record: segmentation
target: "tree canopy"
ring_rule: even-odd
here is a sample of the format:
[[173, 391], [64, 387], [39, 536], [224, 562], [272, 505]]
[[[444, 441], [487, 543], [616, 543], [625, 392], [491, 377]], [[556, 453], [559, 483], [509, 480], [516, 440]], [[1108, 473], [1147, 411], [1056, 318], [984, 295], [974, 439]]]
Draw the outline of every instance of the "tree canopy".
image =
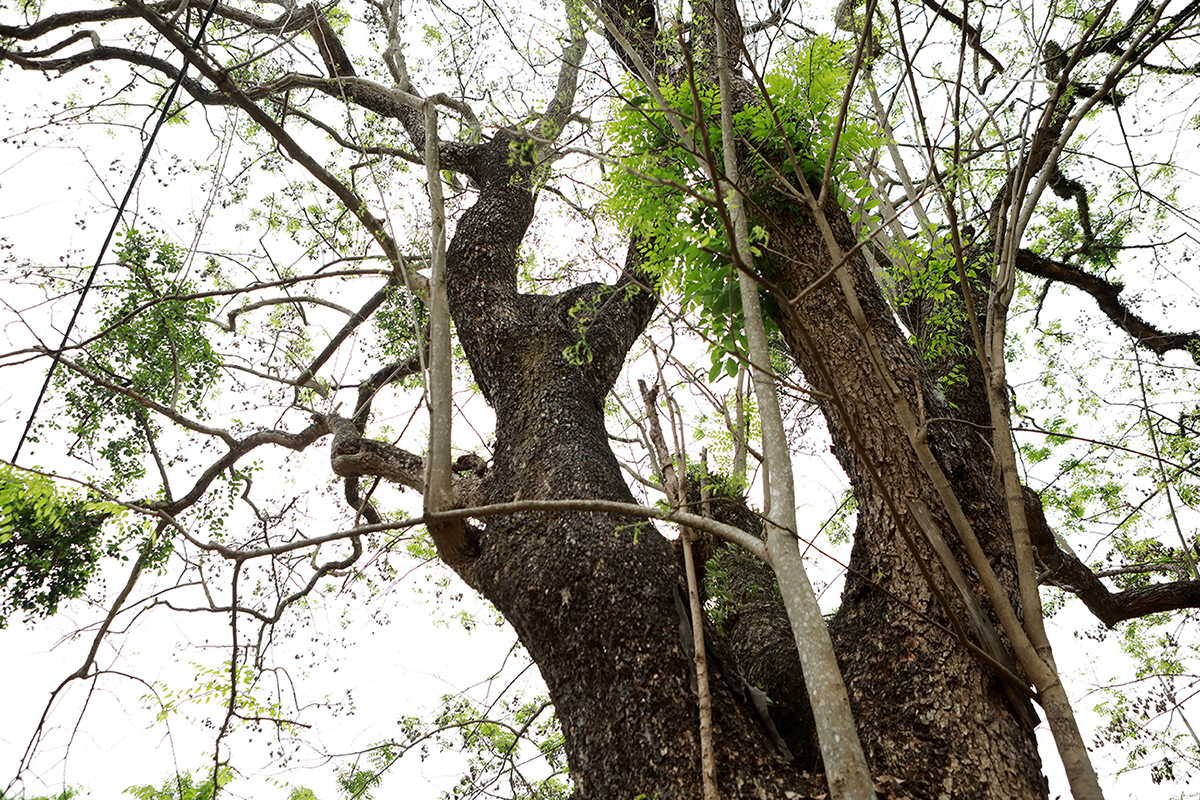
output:
[[[433, 790], [449, 797], [1047, 797], [1042, 761], [1060, 759], [1074, 797], [1101, 797], [1122, 770], [1185, 795], [1200, 763], [1200, 742], [1188, 721], [1198, 673], [1200, 438], [1196, 153], [1200, 151], [1200, 2], [1018, 4], [705, 2], [671, 8], [632, 0], [274, 3], [216, 0], [0, 2], [1, 176], [6, 460], [0, 467], [0, 628], [70, 619], [78, 634], [41, 717], [6, 735], [4, 797], [86, 790], [87, 775], [61, 783], [76, 731], [104, 730], [85, 698], [101, 693], [139, 698], [166, 731], [186, 719], [202, 731], [168, 767], [127, 781], [135, 797], [237, 797], [266, 773], [293, 799], [392, 792], [401, 766], [431, 758], [457, 776]], [[356, 700], [320, 663], [369, 618], [386, 654], [422, 647], [394, 615], [424, 613], [474, 629], [502, 619], [513, 649], [475, 653], [488, 689], [356, 711], [392, 726], [368, 742], [335, 740]], [[181, 666], [164, 679], [144, 655], [168, 639]], [[336, 776], [317, 789], [300, 762]]]

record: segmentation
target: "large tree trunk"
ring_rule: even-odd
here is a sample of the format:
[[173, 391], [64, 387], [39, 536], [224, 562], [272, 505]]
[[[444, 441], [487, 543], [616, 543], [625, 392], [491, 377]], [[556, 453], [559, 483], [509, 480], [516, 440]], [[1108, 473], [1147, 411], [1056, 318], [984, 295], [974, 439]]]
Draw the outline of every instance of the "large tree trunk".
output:
[[[913, 553], [902, 542], [883, 500], [887, 491], [902, 510], [915, 501], [935, 510], [942, 507], [868, 355], [836, 281], [827, 280], [778, 321], [804, 373], [817, 391], [840, 396], [848, 415], [823, 402], [837, 455], [850, 477], [859, 500], [859, 521], [846, 588], [832, 630], [869, 762], [876, 774], [896, 775], [914, 798], [1005, 798], [1046, 796], [1034, 738], [993, 671], [944, 630], [947, 617], [917, 569], [917, 557], [929, 564], [945, 595], [954, 597], [949, 581], [926, 546]], [[542, 671], [564, 728], [573, 776], [581, 797], [697, 797], [700, 773], [696, 707], [675, 595], [681, 569], [670, 545], [649, 526], [609, 515], [531, 513], [493, 520], [480, 535], [477, 557], [457, 568], [507, 616]], [[629, 347], [647, 321], [653, 302], [640, 292], [590, 284], [550, 298], [516, 292], [516, 252], [533, 210], [527, 172], [503, 135], [471, 151], [469, 172], [481, 188], [480, 201], [464, 215], [447, 255], [451, 312], [476, 378], [497, 413], [496, 459], [482, 498], [487, 502], [580, 497], [631, 500], [605, 438], [602, 404]], [[972, 427], [944, 420], [954, 416], [899, 329], [862, 258], [853, 258], [847, 267], [890, 374], [910, 405], [927, 419], [929, 441], [1003, 582], [1015, 586], [1010, 535], [987, 444]], [[779, 797], [803, 787], [798, 768], [781, 762], [749, 709], [721, 680], [714, 681], [718, 780], [728, 797]], [[794, 294], [822, 277], [832, 262], [810, 214], [785, 211], [766, 221], [778, 250], [776, 278]], [[844, 213], [830, 202], [826, 212], [844, 249], [854, 242]], [[950, 522], [937, 514], [943, 537], [958, 549]], [[880, 472], [882, 486], [869, 480], [868, 462]], [[851, 445], [851, 430], [858, 434], [864, 451]]]
[[[564, 731], [571, 772], [580, 798], [694, 798], [700, 796], [699, 733], [690, 654], [684, 650], [676, 594], [682, 571], [672, 545], [646, 523], [605, 513], [524, 513], [492, 519], [478, 535], [477, 553], [455, 568], [501, 610], [535, 660], [547, 684]], [[484, 502], [542, 499], [595, 498], [634, 502], [605, 437], [603, 404], [628, 350], [649, 319], [655, 300], [624, 280], [615, 287], [592, 284], [550, 298], [516, 292], [516, 253], [533, 211], [528, 168], [512, 157], [510, 140], [503, 134], [470, 152], [471, 176], [481, 188], [479, 201], [463, 215], [447, 254], [448, 299], [459, 335], [476, 378], [498, 417], [494, 462], [481, 493]], [[748, 703], [735, 696], [725, 681], [713, 680], [718, 774], [723, 795], [732, 798], [778, 798], [805, 785], [798, 771], [778, 755]], [[579, 349], [581, 323], [588, 347]]]
[[[861, 254], [851, 257], [845, 267], [887, 374], [876, 368], [838, 280], [831, 277], [832, 256], [813, 212], [747, 164], [738, 172], [761, 183], [743, 191], [755, 200], [756, 221], [770, 230], [773, 256], [762, 268], [781, 289], [778, 323], [805, 377], [816, 391], [833, 439], [834, 452], [851, 480], [859, 505], [858, 525], [842, 602], [830, 627], [866, 755], [873, 772], [903, 778], [905, 790], [917, 797], [993, 798], [1044, 797], [1047, 793], [1029, 715], [1021, 716], [994, 672], [947, 631], [947, 616], [917, 565], [924, 561], [956, 618], [967, 618], [948, 577], [922, 539], [906, 547], [884, 498], [890, 496], [902, 516], [912, 503], [938, 510], [943, 504], [896, 412], [889, 380], [913, 412], [996, 571], [1017, 606], [1015, 568], [1006, 509], [988, 444], [977, 428], [959, 421], [903, 334]], [[638, 0], [606, 0], [602, 7], [613, 23], [609, 42], [633, 70], [663, 72], [652, 43], [658, 41], [652, 5]], [[734, 650], [745, 673], [767, 680], [767, 673], [795, 675], [796, 668], [779, 657], [786, 650], [778, 609], [763, 608], [735, 635]], [[829, 194], [823, 213], [842, 252], [850, 252], [856, 242], [846, 215]], [[754, 83], [733, 79], [737, 110], [763, 102]], [[936, 524], [968, 575], [973, 575], [948, 519], [937, 513]], [[700, 42], [695, 80], [714, 82], [711, 51]], [[715, 29], [711, 5], [696, 5], [698, 36]], [[723, 25], [735, 40], [741, 28], [734, 3], [725, 3]], [[979, 398], [967, 398], [971, 416], [979, 416]], [[779, 174], [791, 174], [787, 158], [774, 165]], [[627, 45], [641, 57], [641, 65], [627, 54]], [[905, 527], [917, 531], [917, 520], [909, 518]]]
[[[806, 379], [821, 395], [840, 398], [844, 413], [829, 399], [819, 401], [832, 436], [834, 452], [851, 480], [859, 504], [858, 525], [842, 602], [830, 627], [869, 764], [876, 775], [889, 774], [905, 780], [904, 789], [915, 797], [980, 798], [1044, 797], [1047, 793], [1029, 715], [1020, 715], [995, 673], [946, 630], [948, 620], [917, 565], [923, 560], [958, 619], [967, 618], [948, 577], [920, 536], [915, 551], [904, 544], [884, 499], [889, 494], [912, 532], [919, 528], [907, 509], [912, 502], [937, 510], [944, 505], [900, 421], [886, 380], [894, 384], [922, 425], [929, 444], [1012, 601], [1017, 606], [1015, 569], [1006, 506], [988, 443], [980, 429], [959, 421], [902, 332], [861, 254], [854, 255], [845, 266], [884, 365], [885, 377], [876, 369], [837, 279], [830, 276], [833, 260], [814, 213], [776, 186], [760, 184], [747, 191], [756, 201], [757, 222], [770, 229], [773, 257], [762, 269], [783, 289], [778, 323]], [[611, 1], [603, 5], [636, 50], [647, 51], [657, 32], [630, 9], [647, 9], [647, 4]], [[829, 194], [823, 213], [842, 252], [851, 252], [856, 241], [846, 215]], [[974, 576], [949, 519], [935, 512], [936, 523], [967, 575]], [[741, 108], [763, 102], [754, 83], [734, 78], [735, 105]], [[741, 29], [734, 3], [724, 3], [725, 27], [735, 37]], [[759, 644], [760, 652], [772, 654], [774, 671], [784, 671], [775, 648]], [[785, 158], [776, 167], [780, 174], [792, 173]], [[747, 165], [738, 171], [744, 176], [762, 175]], [[711, 12], [711, 6], [700, 5], [697, 17]], [[868, 465], [873, 465], [880, 480], [872, 481]], [[746, 663], [747, 674], [764, 672]], [[712, 49], [696, 48], [700, 60]], [[787, 305], [804, 290], [803, 300]]]
[[[904, 543], [885, 504], [883, 491], [890, 494], [903, 514], [913, 500], [935, 510], [943, 506], [894, 409], [893, 402], [872, 362], [837, 280], [828, 279], [778, 320], [804, 374], [816, 391], [841, 397], [846, 417], [828, 400], [819, 401], [833, 438], [834, 452], [851, 479], [860, 509], [844, 596], [830, 627], [871, 768], [906, 780], [905, 789], [917, 797], [990, 798], [1039, 797], [1047, 794], [1032, 729], [1024, 725], [994, 672], [931, 619], [946, 625], [946, 616], [917, 567], [916, 557], [926, 561], [945, 596], [954, 598], [954, 590], [932, 552], [919, 537], [916, 555]], [[900, 330], [863, 258], [855, 255], [846, 266], [890, 376], [927, 428], [928, 440], [995, 568], [1016, 603], [1012, 547], [1004, 501], [987, 442], [977, 428], [952, 419], [959, 417], [933, 385], [917, 355]], [[768, 220], [781, 250], [776, 277], [793, 295], [817, 281], [833, 263], [810, 213]], [[831, 201], [824, 210], [844, 253], [850, 251], [855, 241], [844, 212]], [[944, 539], [950, 543], [968, 575], [973, 575], [947, 517], [935, 515]], [[882, 487], [870, 480], [867, 459], [880, 474]], [[851, 431], [857, 434], [863, 450], [852, 444]], [[908, 530], [920, 530], [909, 514]], [[961, 620], [966, 612], [952, 601]], [[814, 346], [805, 346], [804, 329]]]

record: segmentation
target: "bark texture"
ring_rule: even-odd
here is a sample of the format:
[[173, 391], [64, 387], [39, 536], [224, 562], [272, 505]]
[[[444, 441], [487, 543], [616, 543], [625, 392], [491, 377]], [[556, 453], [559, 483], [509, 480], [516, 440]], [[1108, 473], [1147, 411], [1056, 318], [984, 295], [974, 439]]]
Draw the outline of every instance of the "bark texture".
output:
[[[1033, 798], [1047, 795], [1032, 730], [1022, 723], [996, 674], [945, 630], [946, 616], [918, 569], [918, 559], [928, 564], [944, 595], [954, 598], [950, 580], [923, 543], [915, 553], [903, 544], [884, 502], [887, 491], [901, 510], [912, 500], [936, 510], [943, 506], [897, 415], [885, 380], [893, 381], [915, 413], [1002, 581], [1015, 592], [1015, 573], [1005, 505], [986, 441], [973, 428], [958, 421], [899, 327], [860, 254], [845, 266], [890, 377], [879, 376], [837, 281], [828, 274], [834, 263], [814, 215], [776, 182], [748, 165], [743, 190], [756, 201], [756, 222], [769, 228], [774, 257], [761, 269], [782, 287], [780, 327], [805, 377], [817, 391], [840, 398], [845, 415], [830, 400], [820, 403], [833, 438], [833, 449], [850, 478], [859, 502], [858, 528], [842, 604], [830, 627], [868, 760], [875, 774], [897, 776], [910, 796], [925, 798]], [[782, 628], [772, 626], [766, 606], [758, 616], [748, 615], [737, 652], [744, 671], [751, 675], [788, 674], [795, 652]], [[611, 2], [603, 5], [628, 43], [658, 75], [672, 75], [662, 61], [648, 61], [657, 32], [644, 7]], [[856, 241], [844, 212], [831, 200], [823, 210], [843, 251], [850, 251]], [[738, 108], [762, 102], [754, 84], [734, 76], [733, 92]], [[939, 514], [936, 521], [969, 577], [975, 578], [949, 521]], [[792, 174], [785, 156], [778, 155], [775, 174]], [[712, 64], [699, 63], [693, 75], [711, 77]], [[966, 618], [961, 602], [952, 598], [950, 613]], [[741, 24], [724, 19], [727, 30], [736, 35]], [[879, 471], [881, 485], [872, 482], [868, 465]], [[622, 54], [619, 38], [609, 35], [614, 50]], [[789, 706], [798, 711], [803, 704], [789, 697]], [[987, 409], [974, 402], [972, 412]]]
[[[842, 603], [830, 625], [867, 754], [874, 771], [906, 779], [905, 790], [920, 798], [1001, 798], [1045, 796], [1047, 791], [1032, 731], [1022, 725], [996, 675], [949, 634], [930, 622], [946, 623], [946, 616], [919, 572], [916, 558], [928, 563], [945, 596], [954, 595], [949, 580], [923, 542], [915, 553], [904, 545], [885, 506], [883, 491], [890, 493], [900, 509], [917, 500], [934, 509], [942, 507], [933, 485], [918, 460], [836, 280], [829, 279], [808, 293], [778, 320], [803, 372], [817, 391], [842, 398], [845, 417], [828, 400], [820, 403], [833, 437], [834, 452], [852, 481], [859, 505], [858, 525]], [[1006, 513], [985, 440], [971, 427], [958, 422], [897, 325], [863, 258], [854, 255], [846, 267], [890, 376], [926, 427], [928, 439], [1003, 582], [1016, 587]], [[810, 216], [780, 214], [767, 219], [774, 229], [772, 241], [781, 242], [776, 275], [792, 296], [811, 286], [833, 265], [829, 252]], [[849, 252], [855, 241], [844, 213], [831, 201], [824, 210], [842, 250]], [[947, 518], [937, 517], [944, 538], [957, 550], [956, 535]], [[869, 478], [868, 462], [882, 477], [882, 489]], [[967, 574], [975, 577], [965, 557], [957, 552]], [[965, 619], [965, 610], [951, 600], [954, 613]], [[859, 438], [861, 450], [852, 443], [852, 433]]]
[[[456, 569], [504, 612], [540, 668], [562, 722], [572, 774], [580, 798], [695, 798], [700, 794], [699, 735], [690, 653], [685, 651], [675, 595], [682, 571], [672, 546], [649, 525], [634, 519], [583, 512], [565, 514], [531, 513], [491, 519], [479, 534], [477, 554]], [[478, 384], [498, 415], [494, 463], [481, 488], [481, 501], [492, 503], [524, 499], [597, 498], [633, 502], [605, 437], [603, 403], [629, 348], [648, 320], [655, 301], [627, 276], [612, 286], [591, 283], [555, 296], [526, 295], [516, 292], [517, 251], [533, 210], [529, 166], [519, 157], [524, 144], [503, 133], [468, 153], [468, 173], [480, 188], [479, 201], [464, 213], [447, 253], [448, 298], [458, 333]], [[805, 794], [806, 779], [778, 754], [749, 703], [737, 697], [725, 680], [713, 681], [717, 774], [722, 794], [732, 798], [779, 798], [789, 791]], [[636, 249], [631, 249], [630, 270], [636, 265]]]

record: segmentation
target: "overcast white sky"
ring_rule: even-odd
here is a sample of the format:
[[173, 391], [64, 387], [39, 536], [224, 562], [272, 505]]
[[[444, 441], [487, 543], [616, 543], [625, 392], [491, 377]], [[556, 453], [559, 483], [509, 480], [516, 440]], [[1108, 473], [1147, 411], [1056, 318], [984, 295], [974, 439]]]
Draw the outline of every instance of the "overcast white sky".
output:
[[[396, 717], [432, 713], [441, 695], [463, 691], [482, 703], [519, 670], [513, 660], [496, 687], [482, 683], [499, 668], [513, 639], [510, 629], [491, 625], [489, 613], [468, 595], [461, 607], [430, 599], [428, 578], [446, 571], [421, 567], [385, 594], [367, 602], [337, 595], [311, 608], [311, 624], [295, 625], [295, 637], [278, 644], [280, 662], [290, 655], [311, 666], [296, 687], [301, 705], [342, 701], [349, 690], [357, 710], [354, 715], [312, 712], [317, 727], [305, 734], [331, 752], [347, 752], [397, 734]], [[109, 194], [120, 196], [138, 151], [133, 130], [71, 129], [70, 140], [49, 144], [43, 134], [34, 145], [0, 144], [0, 241], [20, 258], [90, 267], [109, 222]], [[201, 718], [220, 715], [216, 708], [195, 709], [166, 728], [154, 725], [145, 683], [110, 675], [89, 695], [81, 684], [71, 689], [49, 718], [47, 746], [35, 769], [51, 788], [65, 781], [99, 798], [115, 797], [128, 785], [159, 782], [174, 771], [200, 769], [214, 737]], [[80, 664], [91, 638], [63, 638], [98, 621], [98, 609], [72, 606], [59, 616], [30, 630], [16, 622], [0, 634], [0, 682], [7, 688], [0, 717], [0, 786], [10, 778], [51, 690]], [[174, 614], [159, 609], [139, 619], [131, 635], [118, 637], [120, 668], [140, 679], [176, 689], [196, 684], [196, 662], [212, 668], [225, 659], [228, 628], [223, 617]], [[1057, 638], [1060, 663], [1074, 679], [1073, 694], [1086, 732], [1097, 723], [1086, 695], [1090, 683], [1111, 679], [1122, 657], [1110, 646], [1097, 664], [1097, 644], [1065, 633]], [[13, 311], [29, 312], [35, 335], [56, 346], [71, 304], [55, 304], [51, 322], [33, 287], [3, 293], [0, 323], [0, 348], [27, 347], [32, 336]], [[44, 360], [6, 370], [0, 389], [0, 456], [10, 457], [45, 371]], [[459, 760], [408, 756], [397, 767], [379, 796], [436, 797], [456, 782]], [[324, 800], [335, 798], [331, 770], [305, 751], [292, 766], [313, 768], [261, 774], [231, 787], [236, 797], [287, 797], [285, 783], [309, 785]], [[137, 209], [157, 209], [169, 225], [203, 210], [207, 188], [193, 176], [174, 176], [163, 185], [144, 177]], [[823, 519], [836, 504], [845, 481], [827, 456], [805, 453], [797, 456], [797, 471], [809, 477], [807, 518]], [[46, 89], [43, 77], [5, 69], [4, 124], [11, 130], [26, 112], [21, 101]], [[1111, 747], [1096, 754], [1112, 796], [1159, 796], [1142, 775], [1112, 783]], [[259, 233], [233, 231], [228, 214], [206, 230], [204, 246], [254, 246]], [[161, 150], [185, 146], [199, 153], [215, 152], [215, 140], [176, 126], [162, 132]], [[250, 743], [239, 733], [235, 767], [257, 772], [268, 742]], [[21, 462], [72, 472], [78, 465], [41, 461], [38, 446], [27, 446]], [[1053, 792], [1067, 793], [1050, 745], [1043, 746]], [[472, 611], [482, 623], [469, 634], [453, 617], [459, 608]], [[110, 598], [124, 582], [124, 568], [109, 568], [105, 575]], [[327, 481], [323, 448], [313, 454], [314, 481]], [[1083, 615], [1064, 614], [1060, 620], [1070, 628], [1085, 624]], [[117, 654], [106, 647], [100, 663], [111, 664]], [[1200, 720], [1200, 706], [1192, 702], [1185, 709]], [[413, 597], [412, 586], [425, 587], [426, 594]], [[80, 725], [78, 709], [87, 703]]]

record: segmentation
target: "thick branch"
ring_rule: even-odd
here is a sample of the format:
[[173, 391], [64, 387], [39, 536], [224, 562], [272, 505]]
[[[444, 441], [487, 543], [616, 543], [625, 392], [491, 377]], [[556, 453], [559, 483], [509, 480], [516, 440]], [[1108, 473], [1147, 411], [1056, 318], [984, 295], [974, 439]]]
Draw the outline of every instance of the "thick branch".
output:
[[1041, 580], [1075, 594], [1100, 621], [1111, 628], [1121, 621], [1139, 618], [1152, 614], [1188, 608], [1200, 608], [1200, 581], [1177, 581], [1131, 589], [1116, 593], [1111, 592], [1093, 572], [1075, 556], [1061, 549], [1046, 521], [1040, 499], [1033, 490], [1025, 489], [1025, 499], [1031, 537], [1039, 558], [1049, 573]]
[[[331, 465], [334, 473], [344, 478], [380, 477], [420, 492], [425, 490], [425, 459], [390, 443], [362, 436], [354, 422], [338, 415], [333, 414], [323, 418], [334, 436], [331, 446]], [[455, 493], [459, 499], [458, 506], [469, 505], [475, 502], [481, 475], [486, 468], [482, 458], [469, 454], [457, 458], [452, 466]]]
[[[326, 81], [295, 74], [284, 77], [283, 82], [310, 86], [337, 98], [351, 101], [378, 114], [400, 121], [415, 148], [419, 150], [425, 149], [424, 108], [426, 102], [432, 102], [445, 106], [461, 116], [474, 129], [481, 127], [469, 104], [441, 93], [425, 98], [420, 97], [404, 73], [404, 82], [393, 88], [357, 76], [352, 64], [338, 36], [324, 15], [319, 13], [314, 19], [308, 31], [317, 45], [323, 62], [331, 80]], [[455, 142], [439, 142], [439, 161], [446, 168], [455, 170], [466, 152], [466, 146]]]
[[259, 431], [231, 444], [228, 451], [220, 458], [208, 467], [185, 496], [169, 503], [158, 501], [141, 504], [147, 509], [160, 510], [169, 515], [174, 516], [197, 501], [202, 497], [213, 480], [247, 454], [261, 445], [273, 444], [297, 451], [302, 450], [328, 433], [329, 429], [324, 420], [318, 419], [302, 431], [294, 434], [283, 431], [271, 430]]
[[[26, 70], [65, 74], [83, 66], [103, 61], [121, 61], [155, 70], [173, 82], [179, 75], [179, 68], [164, 60], [135, 50], [108, 46], [97, 46], [72, 55], [55, 59], [41, 58], [37, 52], [25, 52], [0, 48], [0, 59], [11, 61]], [[229, 99], [219, 92], [208, 91], [198, 80], [186, 77], [181, 82], [182, 88], [198, 102], [208, 105], [226, 105], [230, 103]], [[59, 47], [53, 47], [40, 52], [47, 55]]]
[[419, 352], [414, 354], [404, 361], [391, 364], [379, 370], [360, 384], [354, 413], [351, 419], [360, 434], [364, 431], [375, 396], [383, 387], [416, 374], [421, 371], [425, 357]]
[[602, 15], [613, 24], [616, 30], [605, 29], [606, 36], [613, 52], [621, 58], [627, 68], [635, 75], [641, 75], [637, 61], [625, 46], [632, 50], [645, 66], [652, 71], [657, 71], [662, 53], [656, 43], [658, 32], [655, 3], [651, 0], [600, 0], [598, 4]]
[[552, 141], [556, 139], [565, 127], [573, 110], [578, 83], [579, 66], [586, 48], [585, 30], [582, 19], [582, 9], [578, 0], [567, 0], [566, 5], [567, 20], [571, 38], [564, 47], [561, 57], [561, 65], [555, 93], [542, 117], [537, 133], [540, 138]]
[[1074, 266], [1044, 258], [1028, 250], [1021, 249], [1017, 255], [1017, 268], [1028, 274], [1071, 285], [1084, 291], [1093, 296], [1100, 308], [1113, 322], [1116, 326], [1128, 334], [1139, 344], [1160, 356], [1171, 350], [1180, 350], [1189, 354], [1195, 363], [1200, 364], [1200, 333], [1171, 333], [1162, 331], [1134, 314], [1119, 298], [1124, 286], [1090, 274]]
[[[407, 132], [410, 115], [423, 119], [423, 114], [419, 109], [428, 101], [442, 105], [466, 117], [469, 124], [478, 125], [468, 107], [443, 93], [425, 98], [367, 79], [351, 75], [326, 78], [298, 73], [290, 73], [274, 81], [245, 90], [246, 97], [256, 99], [276, 95], [295, 88], [308, 88], [317, 90], [331, 97], [356, 104], [383, 117], [399, 120]], [[465, 172], [464, 161], [467, 156], [468, 145], [454, 142], [440, 142], [439, 160], [444, 168]], [[409, 138], [417, 149], [424, 149], [424, 133], [419, 137], [410, 134]], [[338, 68], [338, 62], [332, 61], [327, 66], [332, 70]], [[330, 51], [342, 52], [340, 46]]]
[[420, 492], [424, 492], [424, 459], [416, 455], [383, 441], [362, 437], [352, 421], [334, 414], [328, 417], [329, 428], [334, 434], [331, 450], [331, 465], [334, 473], [342, 477], [356, 477], [373, 476], [385, 478]]
[[[25, 41], [32, 41], [52, 31], [80, 25], [136, 18], [141, 15], [136, 8], [126, 5], [115, 5], [107, 8], [80, 10], [51, 15], [38, 20], [26, 26], [0, 25], [0, 39], [10, 38]], [[229, 6], [218, 4], [214, 12], [215, 16], [237, 22], [261, 32], [288, 33], [304, 29], [312, 23], [318, 8], [316, 4], [286, 10], [277, 18], [269, 19]], [[149, 4], [148, 8], [157, 13], [169, 13], [177, 10], [180, 4], [175, 0], [166, 0], [158, 3]], [[210, 4], [204, 0], [184, 0], [191, 8], [206, 9]]]
[[978, 54], [982, 56], [992, 65], [996, 72], [1003, 72], [1005, 67], [982, 43], [981, 33], [978, 28], [934, 0], [923, 0], [925, 6], [932, 10], [937, 16], [944, 19], [965, 32], [967, 42]]

